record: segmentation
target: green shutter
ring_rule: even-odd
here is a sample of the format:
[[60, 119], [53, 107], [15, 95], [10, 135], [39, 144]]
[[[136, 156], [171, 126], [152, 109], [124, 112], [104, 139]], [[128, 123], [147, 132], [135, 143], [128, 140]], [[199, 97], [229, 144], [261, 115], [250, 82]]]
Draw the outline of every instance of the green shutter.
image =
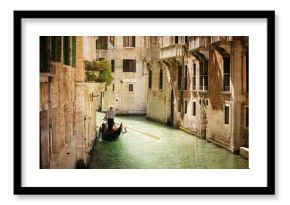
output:
[[56, 39], [53, 35], [51, 38], [51, 60], [54, 61], [55, 61], [55, 43]]
[[40, 71], [43, 72], [48, 72], [50, 71], [49, 62], [50, 49], [49, 42], [49, 37], [47, 36], [40, 36]]
[[72, 67], [76, 67], [76, 36], [73, 36], [72, 39]]
[[64, 56], [64, 64], [67, 65], [71, 65], [70, 58], [70, 37], [68, 36], [64, 36], [64, 44], [63, 48]]
[[61, 61], [61, 37], [59, 36], [55, 36], [51, 37], [51, 53], [52, 61], [59, 62]]
[[56, 36], [58, 37], [54, 37], [56, 38], [55, 47], [55, 61], [60, 62], [61, 62], [61, 38], [60, 36]]

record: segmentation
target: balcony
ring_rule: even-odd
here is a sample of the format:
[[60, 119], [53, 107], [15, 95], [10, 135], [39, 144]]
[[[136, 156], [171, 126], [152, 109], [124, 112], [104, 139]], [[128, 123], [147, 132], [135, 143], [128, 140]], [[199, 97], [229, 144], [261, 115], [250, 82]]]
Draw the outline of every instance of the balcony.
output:
[[108, 51], [106, 50], [96, 50], [96, 58], [99, 59], [106, 59], [108, 56]]
[[211, 36], [210, 39], [210, 43], [227, 42], [232, 41], [233, 40], [233, 36]]
[[204, 36], [202, 37], [192, 37], [189, 41], [189, 51], [205, 50], [209, 48], [208, 47], [210, 42], [210, 37]]
[[184, 48], [179, 44], [174, 44], [176, 45], [172, 45], [167, 47], [160, 48], [160, 59], [166, 59], [179, 57], [183, 57], [184, 55]]

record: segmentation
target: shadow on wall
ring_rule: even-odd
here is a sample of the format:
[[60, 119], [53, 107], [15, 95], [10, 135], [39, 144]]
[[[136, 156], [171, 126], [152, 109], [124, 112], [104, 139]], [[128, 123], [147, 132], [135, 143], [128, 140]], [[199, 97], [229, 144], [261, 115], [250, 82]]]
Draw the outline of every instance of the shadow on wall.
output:
[[222, 90], [222, 84], [219, 82], [223, 82], [222, 79], [222, 69], [220, 64], [219, 63], [219, 58], [221, 58], [221, 57], [212, 47], [211, 49], [210, 55], [210, 59], [213, 59], [210, 65], [211, 66], [209, 70], [210, 74], [210, 80], [209, 85], [211, 89], [210, 94], [209, 96], [212, 107], [212, 109], [216, 110], [218, 109], [222, 109], [221, 98], [220, 94]]
[[84, 160], [82, 159], [78, 159], [80, 160], [77, 160], [75, 168], [78, 169], [87, 169], [87, 166]]

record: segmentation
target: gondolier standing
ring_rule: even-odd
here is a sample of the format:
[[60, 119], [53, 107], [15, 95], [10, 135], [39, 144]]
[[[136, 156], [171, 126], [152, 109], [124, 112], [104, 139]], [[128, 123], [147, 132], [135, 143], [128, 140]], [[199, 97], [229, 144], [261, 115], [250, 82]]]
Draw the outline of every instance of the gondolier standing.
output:
[[108, 121], [108, 129], [109, 131], [112, 130], [112, 129], [114, 122], [115, 113], [113, 109], [113, 107], [114, 106], [110, 105], [109, 110], [107, 112], [105, 117]]

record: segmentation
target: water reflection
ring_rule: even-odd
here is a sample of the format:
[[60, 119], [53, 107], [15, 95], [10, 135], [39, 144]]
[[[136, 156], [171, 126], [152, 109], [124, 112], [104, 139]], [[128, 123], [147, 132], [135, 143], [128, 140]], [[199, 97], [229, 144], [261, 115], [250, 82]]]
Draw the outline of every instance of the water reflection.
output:
[[[248, 168], [248, 160], [245, 159], [213, 144], [177, 129], [161, 124], [152, 121], [146, 120], [145, 116], [119, 116], [115, 118], [115, 122], [119, 123], [123, 122], [123, 125], [128, 127], [126, 134], [122, 135], [118, 141], [110, 142], [96, 140], [93, 148], [91, 152], [91, 156], [89, 166], [90, 168], [119, 169], [168, 169], [186, 169], [190, 168], [199, 169], [227, 169], [231, 168], [240, 169]], [[104, 116], [104, 113], [97, 113], [97, 124], [100, 125]], [[149, 136], [151, 135], [159, 137], [159, 139]], [[143, 134], [141, 132], [150, 134], [149, 135]], [[128, 128], [130, 128], [136, 129], [134, 130]]]

